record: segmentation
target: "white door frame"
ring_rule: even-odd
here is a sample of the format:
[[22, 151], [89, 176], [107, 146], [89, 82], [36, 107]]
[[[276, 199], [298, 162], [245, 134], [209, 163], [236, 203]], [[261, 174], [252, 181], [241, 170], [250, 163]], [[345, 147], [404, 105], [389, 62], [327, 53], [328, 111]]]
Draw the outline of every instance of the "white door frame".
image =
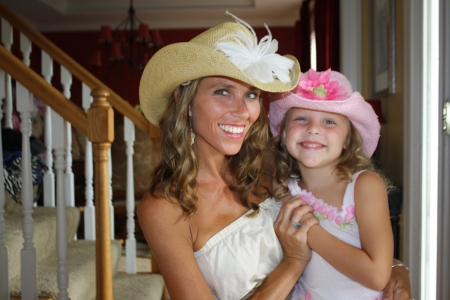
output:
[[422, 33], [422, 1], [404, 1], [404, 65], [404, 162], [404, 168], [403, 172], [404, 176], [404, 200], [402, 224], [403, 229], [402, 246], [402, 256], [405, 264], [409, 266], [410, 270], [411, 284], [413, 295], [420, 295], [420, 267], [421, 257], [420, 252], [421, 246], [420, 242], [421, 222], [421, 217], [419, 208], [421, 207], [421, 187], [420, 183], [422, 179], [422, 150], [421, 148], [422, 136], [421, 118], [422, 85], [413, 83], [421, 83], [423, 79], [422, 76], [422, 44], [423, 40]]
[[[439, 201], [439, 210], [438, 237], [438, 256], [437, 299], [450, 299], [450, 288], [448, 282], [450, 274], [450, 192], [450, 135], [441, 135], [440, 147], [441, 151], [440, 156], [441, 161], [440, 178]], [[441, 100], [441, 104], [450, 101], [450, 21], [448, 17], [450, 14], [450, 0], [441, 0], [441, 27], [440, 34], [442, 42], [440, 51], [443, 63], [440, 72]], [[446, 112], [450, 115], [450, 111]]]
[[[438, 90], [437, 95], [439, 106], [436, 112], [430, 114], [426, 117], [438, 120], [439, 125], [436, 134], [438, 141], [438, 152], [437, 189], [436, 198], [425, 198], [431, 194], [421, 186], [431, 177], [427, 164], [428, 157], [422, 158], [423, 152], [426, 146], [422, 139], [429, 133], [421, 111], [426, 110], [430, 101], [428, 90], [433, 89], [429, 86], [423, 88], [422, 83], [429, 79], [423, 75], [431, 58], [424, 55], [424, 51], [430, 43], [430, 39], [424, 37], [424, 29], [431, 24], [429, 20], [424, 20], [424, 12], [431, 7], [429, 0], [404, 0], [404, 47], [405, 51], [404, 62], [404, 190], [404, 206], [403, 210], [404, 222], [404, 229], [402, 253], [405, 263], [409, 265], [413, 294], [416, 299], [427, 298], [435, 291], [437, 299], [449, 299], [450, 291], [448, 280], [450, 273], [450, 202], [450, 137], [441, 134], [442, 122], [442, 109], [444, 101], [450, 101], [450, 41], [449, 37], [450, 29], [450, 22], [446, 16], [450, 16], [450, 0], [439, 0], [439, 28], [433, 32], [439, 32], [438, 63]], [[433, 263], [426, 254], [426, 250], [421, 242], [428, 240], [437, 239], [437, 271], [429, 266]], [[427, 216], [429, 206], [423, 204], [427, 202], [437, 201], [437, 211], [436, 218]], [[427, 230], [432, 222], [437, 222], [437, 233]], [[435, 282], [428, 279], [436, 278]]]

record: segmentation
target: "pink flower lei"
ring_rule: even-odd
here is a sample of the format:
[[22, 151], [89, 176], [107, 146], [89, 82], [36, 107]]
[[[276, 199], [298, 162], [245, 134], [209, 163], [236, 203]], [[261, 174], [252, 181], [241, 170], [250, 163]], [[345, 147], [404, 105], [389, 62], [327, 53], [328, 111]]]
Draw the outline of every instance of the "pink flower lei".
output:
[[299, 83], [294, 93], [299, 96], [306, 99], [316, 100], [343, 100], [348, 98], [348, 93], [346, 89], [340, 85], [338, 81], [330, 81], [331, 69], [323, 72], [317, 72], [311, 68], [307, 73], [302, 73]]

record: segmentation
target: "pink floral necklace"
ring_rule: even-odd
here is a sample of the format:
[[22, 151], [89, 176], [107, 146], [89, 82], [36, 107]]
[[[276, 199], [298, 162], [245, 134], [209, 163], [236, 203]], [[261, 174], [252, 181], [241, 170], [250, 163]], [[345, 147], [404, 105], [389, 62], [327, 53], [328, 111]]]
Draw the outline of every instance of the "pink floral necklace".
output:
[[343, 229], [354, 224], [355, 212], [355, 208], [354, 204], [346, 205], [344, 204], [340, 210], [336, 207], [326, 203], [321, 199], [316, 198], [312, 193], [300, 188], [296, 180], [291, 180], [288, 185], [292, 195], [294, 196], [299, 195], [301, 199], [313, 207], [314, 211], [314, 215], [320, 220], [327, 220], [336, 224], [342, 229]]

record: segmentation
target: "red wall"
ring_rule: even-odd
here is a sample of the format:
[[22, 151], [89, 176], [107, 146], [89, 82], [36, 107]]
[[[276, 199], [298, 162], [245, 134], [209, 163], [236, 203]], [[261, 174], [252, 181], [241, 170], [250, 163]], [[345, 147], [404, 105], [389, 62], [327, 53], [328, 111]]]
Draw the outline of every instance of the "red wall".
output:
[[[101, 80], [123, 98], [128, 101], [134, 106], [139, 103], [139, 83], [141, 75], [141, 71], [137, 70], [131, 70], [129, 66], [125, 63], [118, 76], [113, 69], [107, 77], [108, 63], [105, 50], [102, 54], [103, 66], [95, 74], [93, 68], [89, 65], [93, 52], [97, 49], [104, 47], [98, 43], [99, 31], [85, 31], [83, 32], [50, 32], [44, 33], [45, 36], [85, 68], [93, 73]], [[296, 49], [296, 42], [295, 27], [274, 27], [270, 29], [273, 36], [279, 43], [279, 48], [278, 53], [283, 55], [288, 54], [295, 55]], [[168, 29], [166, 30], [160, 30], [160, 35], [165, 45], [178, 42], [184, 42], [189, 40], [205, 30], [206, 29]], [[41, 75], [41, 52], [33, 45], [30, 59], [31, 63], [30, 67]], [[74, 77], [71, 89], [71, 101], [81, 106], [81, 83], [78, 79]], [[22, 59], [22, 55], [20, 51], [20, 36], [18, 31], [14, 30], [12, 51], [18, 58]], [[54, 73], [52, 79], [52, 83], [58, 90], [62, 91], [60, 80], [60, 68], [58, 63], [54, 62]], [[262, 27], [254, 29], [259, 39], [265, 36], [267, 32], [265, 28]]]
[[[98, 43], [99, 31], [87, 31], [83, 32], [62, 32], [44, 33], [44, 35], [84, 67], [93, 72], [93, 68], [89, 65], [92, 55], [95, 49], [101, 49], [101, 45]], [[107, 64], [106, 52], [102, 52], [103, 67], [96, 71], [96, 76], [117, 93], [126, 100], [133, 106], [139, 103], [139, 96], [138, 96], [141, 71], [137, 70], [133, 70], [125, 63], [119, 75], [110, 70], [110, 74], [106, 77], [107, 69]], [[278, 40], [279, 44], [279, 54], [295, 54], [295, 27], [275, 27], [270, 29], [274, 38]], [[188, 41], [206, 29], [176, 29], [168, 30], [160, 30], [160, 34], [165, 46], [172, 43]], [[81, 101], [81, 83], [74, 78], [73, 86], [71, 92], [71, 100], [80, 105]], [[265, 28], [254, 28], [259, 39], [268, 33]], [[53, 79], [54, 85], [59, 79], [59, 67], [56, 67]], [[40, 70], [40, 59], [36, 58], [39, 62], [32, 65], [33, 69]], [[32, 58], [35, 61], [34, 55]]]

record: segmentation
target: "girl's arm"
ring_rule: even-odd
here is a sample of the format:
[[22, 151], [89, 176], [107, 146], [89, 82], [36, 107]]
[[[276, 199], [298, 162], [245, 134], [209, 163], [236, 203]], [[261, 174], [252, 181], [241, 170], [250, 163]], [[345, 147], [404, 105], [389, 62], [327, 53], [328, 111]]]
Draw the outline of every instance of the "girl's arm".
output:
[[330, 234], [320, 226], [315, 226], [308, 232], [308, 242], [311, 248], [314, 250], [335, 268], [345, 275], [367, 287], [376, 290], [383, 290], [388, 282], [392, 270], [393, 236], [390, 221], [386, 189], [385, 185], [379, 176], [375, 173], [367, 171], [360, 174], [356, 180], [354, 193], [355, 201], [355, 214], [359, 229], [361, 244], [361, 249], [352, 246], [342, 241]]
[[279, 265], [270, 274], [267, 279], [250, 299], [286, 299], [304, 270], [311, 257], [311, 250], [307, 244], [307, 233], [313, 225], [319, 224], [316, 218], [311, 218], [302, 223], [301, 227], [297, 229], [292, 225], [291, 221], [298, 221], [306, 214], [311, 212], [312, 208], [304, 202], [298, 197], [291, 197], [281, 208], [274, 225], [275, 231], [283, 249], [283, 259]]

